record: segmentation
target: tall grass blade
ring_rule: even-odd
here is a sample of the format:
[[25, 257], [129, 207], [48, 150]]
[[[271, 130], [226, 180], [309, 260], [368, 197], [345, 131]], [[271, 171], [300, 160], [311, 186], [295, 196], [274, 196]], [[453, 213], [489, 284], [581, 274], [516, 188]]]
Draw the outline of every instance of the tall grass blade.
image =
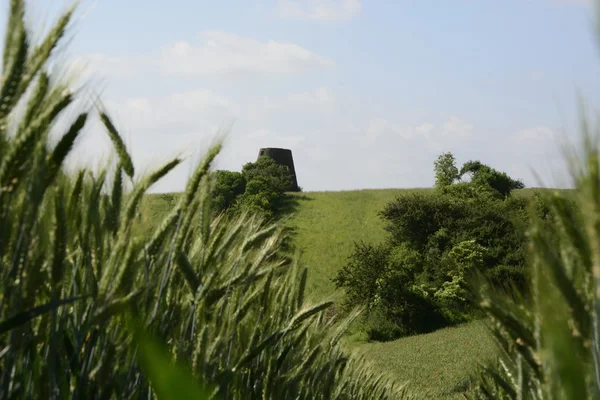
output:
[[110, 138], [119, 157], [120, 162], [126, 174], [132, 179], [135, 171], [133, 163], [128, 151], [121, 137], [108, 115], [104, 112], [100, 112], [100, 117], [103, 124]]
[[78, 116], [69, 129], [61, 138], [55, 147], [50, 156], [49, 164], [50, 170], [47, 177], [47, 185], [49, 185], [54, 179], [59, 170], [62, 166], [64, 161], [71, 151], [79, 134], [84, 127], [88, 116], [88, 113], [83, 113]]
[[0, 335], [10, 331], [26, 323], [55, 309], [64, 305], [69, 304], [84, 298], [84, 296], [75, 296], [55, 301], [52, 301], [47, 303], [16, 314], [0, 322]]

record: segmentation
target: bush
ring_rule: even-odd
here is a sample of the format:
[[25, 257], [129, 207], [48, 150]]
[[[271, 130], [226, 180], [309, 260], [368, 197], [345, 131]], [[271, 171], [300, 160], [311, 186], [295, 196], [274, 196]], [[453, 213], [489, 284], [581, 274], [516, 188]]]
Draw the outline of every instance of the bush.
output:
[[[345, 290], [346, 306], [363, 303], [375, 316], [367, 316], [369, 337], [390, 339], [397, 334], [425, 333], [449, 325], [467, 321], [477, 315], [477, 309], [469, 303], [467, 285], [473, 274], [480, 270], [494, 282], [498, 282], [527, 294], [525, 234], [528, 200], [510, 196], [510, 191], [522, 187], [521, 183], [479, 162], [468, 162], [458, 173], [451, 153], [445, 153], [435, 163], [437, 191], [430, 193], [416, 193], [404, 195], [389, 203], [379, 214], [384, 221], [389, 235], [385, 243], [375, 246], [364, 244], [356, 245], [347, 265], [341, 268], [334, 280], [337, 286]], [[471, 182], [456, 181], [466, 173], [471, 174]]]
[[214, 193], [213, 203], [217, 211], [229, 210], [232, 214], [247, 212], [258, 214], [267, 220], [273, 218], [279, 211], [285, 198], [285, 193], [291, 190], [291, 176], [286, 166], [280, 166], [272, 159], [268, 157], [261, 157], [255, 162], [248, 163], [243, 166], [242, 172], [222, 171], [216, 171], [216, 185]]
[[513, 190], [524, 188], [524, 184], [519, 180], [515, 180], [509, 177], [506, 173], [498, 171], [478, 161], [469, 161], [464, 164], [459, 173], [461, 177], [468, 173], [471, 177], [471, 184], [481, 190], [490, 190], [495, 193], [498, 197], [503, 198], [509, 197]]
[[348, 264], [343, 267], [338, 273], [334, 279], [334, 281], [338, 287], [344, 287], [346, 295], [346, 301], [350, 304], [363, 304], [370, 308], [373, 304], [378, 292], [378, 281], [384, 272], [390, 253], [390, 247], [383, 245], [374, 245], [362, 242], [354, 243], [354, 252], [349, 258]]
[[223, 170], [215, 172], [216, 183], [215, 184], [213, 199], [213, 206], [217, 212], [227, 210], [234, 206], [239, 196], [240, 196], [246, 191], [246, 181], [243, 173]]
[[387, 205], [380, 215], [387, 223], [386, 228], [389, 233], [389, 245], [393, 247], [406, 244], [423, 255], [429, 283], [435, 286], [440, 286], [455, 267], [446, 256], [453, 248], [463, 242], [473, 240], [485, 250], [482, 254], [482, 268], [489, 271], [499, 265], [505, 265], [522, 268], [525, 264], [524, 232], [519, 224], [521, 210], [526, 210], [527, 201], [504, 201], [482, 196], [478, 198], [462, 198], [452, 194], [432, 194], [416, 194], [404, 196]]
[[447, 324], [442, 312], [430, 298], [430, 295], [417, 285], [421, 272], [422, 257], [415, 251], [403, 246], [392, 248], [384, 244], [375, 246], [361, 242], [355, 243], [354, 252], [349, 259], [349, 263], [340, 270], [334, 280], [337, 286], [345, 288], [345, 307], [350, 308], [358, 304], [366, 305], [367, 309], [365, 320], [368, 335], [370, 340], [391, 340], [403, 335], [432, 331]]
[[287, 167], [276, 163], [271, 157], [262, 157], [253, 163], [248, 163], [243, 166], [242, 173], [247, 182], [260, 179], [266, 182], [271, 189], [281, 195], [292, 190], [292, 184], [291, 175]]
[[380, 306], [376, 306], [369, 311], [364, 320], [364, 327], [368, 340], [384, 342], [387, 341], [391, 341], [405, 334], [404, 330], [396, 323], [391, 320], [389, 313]]

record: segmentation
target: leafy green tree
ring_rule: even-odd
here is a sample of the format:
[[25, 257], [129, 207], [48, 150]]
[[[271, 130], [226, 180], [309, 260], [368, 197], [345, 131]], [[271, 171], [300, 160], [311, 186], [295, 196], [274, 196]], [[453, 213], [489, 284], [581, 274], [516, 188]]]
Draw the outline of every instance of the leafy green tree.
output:
[[249, 182], [260, 177], [264, 178], [268, 181], [268, 185], [280, 194], [290, 191], [292, 188], [291, 174], [286, 166], [277, 164], [271, 157], [261, 157], [255, 162], [248, 163], [243, 166], [242, 173], [247, 182]]
[[375, 245], [363, 242], [355, 242], [353, 255], [349, 257], [347, 265], [343, 266], [333, 280], [336, 285], [345, 289], [347, 303], [362, 304], [370, 308], [374, 303], [377, 295], [378, 283], [383, 273], [391, 251], [390, 247], [383, 244]]
[[[505, 198], [514, 190], [521, 189], [525, 187], [522, 181], [513, 179], [506, 174], [478, 161], [469, 161], [464, 164], [460, 170], [456, 166], [456, 160], [452, 152], [447, 152], [441, 154], [434, 163], [435, 183], [435, 188], [443, 190], [444, 193], [449, 191], [456, 194], [457, 190], [461, 196], [472, 196], [476, 192], [487, 192], [496, 197]], [[466, 182], [461, 181], [467, 174], [471, 179]]]
[[220, 170], [215, 172], [216, 182], [214, 190], [213, 205], [217, 211], [222, 211], [234, 206], [237, 199], [245, 192], [246, 186], [246, 180], [242, 173], [232, 171]]
[[525, 188], [523, 181], [513, 179], [503, 172], [498, 171], [478, 161], [467, 161], [460, 170], [460, 178], [469, 173], [471, 180], [471, 184], [476, 187], [485, 190], [491, 189], [496, 193], [498, 197], [505, 198], [510, 195], [513, 190]]
[[245, 210], [255, 212], [267, 217], [271, 217], [277, 212], [283, 201], [286, 192], [292, 190], [292, 182], [290, 173], [287, 167], [279, 165], [272, 159], [268, 157], [261, 157], [256, 162], [245, 164], [241, 173], [246, 183], [244, 194], [238, 197], [236, 204], [238, 210]]
[[448, 324], [442, 312], [427, 292], [417, 284], [419, 275], [422, 271], [422, 256], [416, 251], [405, 245], [392, 248], [385, 244], [373, 245], [362, 242], [355, 243], [354, 252], [347, 265], [342, 268], [334, 279], [337, 287], [345, 290], [346, 296], [344, 306], [350, 310], [358, 304], [365, 306], [367, 310], [365, 321], [365, 328], [370, 339], [379, 341], [392, 340], [400, 336], [431, 331]]
[[[379, 215], [386, 222], [385, 229], [390, 233], [385, 243], [377, 247], [357, 246], [349, 263], [340, 270], [335, 280], [338, 287], [344, 288], [348, 304], [364, 304], [370, 311], [367, 327], [370, 338], [391, 339], [390, 335], [427, 332], [440, 326], [463, 322], [476, 316], [478, 311], [468, 302], [466, 289], [468, 280], [473, 273], [480, 270], [492, 282], [512, 287], [522, 293], [527, 293], [525, 234], [528, 204], [531, 200], [510, 196], [511, 191], [522, 187], [522, 183], [479, 162], [467, 162], [460, 171], [456, 168], [453, 153], [444, 153], [434, 163], [437, 190], [430, 193], [414, 193], [401, 196], [386, 205]], [[471, 177], [471, 181], [462, 181], [461, 176], [468, 173]]]
[[441, 288], [435, 292], [434, 297], [445, 300], [464, 302], [467, 300], [467, 282], [466, 278], [468, 274], [480, 269], [484, 266], [484, 256], [486, 249], [474, 240], [468, 240], [459, 243], [451, 249], [447, 256], [454, 265], [454, 267], [448, 275], [451, 280], [443, 283]]
[[[477, 245], [487, 249], [482, 255], [481, 268], [491, 277], [500, 266], [513, 267], [512, 272], [520, 272], [513, 277], [516, 283], [523, 282], [524, 268], [526, 261], [525, 241], [523, 220], [527, 215], [521, 211], [528, 209], [528, 199], [513, 199], [507, 201], [481, 195], [465, 198], [447, 194], [432, 193], [434, 194], [411, 194], [403, 196], [388, 204], [380, 214], [386, 223], [385, 229], [389, 232], [388, 241], [389, 245], [394, 247], [406, 244], [423, 255], [423, 271], [422, 280], [433, 288], [439, 288], [460, 268], [450, 254], [454, 248], [463, 242], [473, 240]], [[520, 285], [516, 285], [522, 290], [527, 289]]]
[[459, 171], [456, 165], [455, 157], [451, 152], [447, 152], [440, 155], [434, 163], [435, 181], [435, 185], [437, 189], [442, 189], [454, 183], [459, 177]]
[[225, 171], [215, 171], [216, 180], [213, 202], [215, 209], [219, 211], [230, 210], [234, 212], [247, 211], [258, 214], [266, 218], [271, 218], [278, 212], [286, 193], [292, 189], [292, 183], [291, 176], [287, 167], [279, 165], [272, 159], [268, 157], [263, 157], [256, 161], [245, 164], [241, 172]]

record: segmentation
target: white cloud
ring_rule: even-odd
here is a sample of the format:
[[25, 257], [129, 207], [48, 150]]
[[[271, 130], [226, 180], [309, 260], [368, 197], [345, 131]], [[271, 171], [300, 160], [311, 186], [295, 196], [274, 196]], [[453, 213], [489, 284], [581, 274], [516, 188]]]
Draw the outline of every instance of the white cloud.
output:
[[152, 108], [148, 99], [144, 98], [135, 98], [128, 100], [126, 103], [126, 107], [128, 108], [144, 114], [149, 116], [152, 112]]
[[415, 128], [416, 131], [425, 135], [429, 135], [435, 126], [434, 124], [429, 123], [425, 123], [421, 125], [420, 125]]
[[247, 135], [248, 138], [261, 138], [265, 137], [269, 135], [269, 131], [266, 129], [260, 129], [255, 131], [254, 131]]
[[76, 68], [84, 68], [86, 73], [98, 74], [101, 78], [108, 77], [130, 78], [141, 74], [161, 74], [169, 76], [192, 78], [223, 76], [252, 76], [256, 74], [293, 74], [316, 70], [336, 68], [334, 61], [327, 57], [315, 53], [297, 44], [272, 40], [261, 41], [221, 31], [204, 31], [199, 34], [199, 43], [191, 43], [187, 41], [178, 41], [162, 48], [154, 54], [120, 56], [97, 53], [75, 57], [72, 61]]
[[513, 140], [518, 143], [524, 144], [528, 143], [553, 142], [555, 141], [556, 136], [555, 132], [551, 129], [545, 126], [538, 126], [536, 127], [524, 129], [516, 133]]
[[232, 108], [234, 104], [229, 98], [206, 89], [197, 89], [184, 92], [172, 94], [168, 98], [169, 103], [174, 107], [189, 111], [213, 110], [218, 109], [226, 111]]
[[377, 118], [369, 121], [366, 132], [365, 143], [367, 145], [374, 144], [381, 140], [397, 138], [406, 140], [410, 140], [416, 136], [414, 128], [406, 127], [383, 118]]
[[312, 52], [296, 44], [271, 40], [262, 41], [220, 31], [205, 31], [200, 34], [200, 43], [196, 45], [181, 41], [161, 49], [159, 61], [160, 71], [167, 75], [190, 77], [200, 77], [210, 75], [236, 75], [252, 73], [277, 74], [290, 74], [313, 70], [333, 68], [336, 64], [330, 59]]
[[332, 106], [335, 102], [335, 96], [333, 92], [330, 88], [325, 87], [321, 87], [310, 91], [299, 93], [294, 93], [290, 94], [287, 98], [288, 102], [295, 105], [302, 105], [324, 107], [328, 107]]
[[[213, 90], [199, 86], [200, 80], [185, 90], [172, 89], [145, 97], [127, 97], [128, 92], [120, 92], [120, 100], [116, 102], [106, 98], [106, 104], [132, 153], [138, 172], [152, 169], [179, 153], [191, 154], [195, 160], [204, 153], [219, 130], [233, 122], [232, 129], [226, 137], [224, 149], [217, 159], [216, 168], [238, 171], [246, 162], [254, 161], [260, 147], [283, 147], [292, 149], [300, 184], [307, 190], [331, 190], [367, 188], [424, 186], [433, 183], [432, 163], [441, 151], [454, 151], [459, 158], [475, 158], [508, 172], [513, 176], [524, 177], [528, 169], [521, 167], [542, 157], [540, 143], [551, 141], [552, 130], [541, 125], [517, 132], [508, 138], [475, 137], [476, 129], [464, 116], [450, 116], [443, 117], [400, 115], [394, 113], [373, 115], [361, 100], [337, 95], [330, 87], [303, 88], [305, 82], [289, 86], [289, 92], [282, 91], [282, 87], [263, 87], [250, 81], [240, 90], [223, 85], [221, 90]], [[277, 57], [267, 51], [268, 42], [250, 40], [248, 49], [238, 49], [233, 44], [247, 40], [236, 36], [207, 35], [199, 45], [181, 42], [170, 46], [175, 64], [181, 62], [181, 69], [168, 72], [187, 77], [258, 73], [278, 70], [282, 73], [301, 72], [307, 64], [286, 67], [288, 60], [300, 59], [283, 50], [279, 67], [267, 66], [248, 60], [263, 53], [277, 66]], [[188, 161], [151, 190], [156, 191], [182, 190], [193, 166], [193, 161]], [[87, 135], [85, 159], [96, 159], [101, 150], [110, 149], [110, 142], [101, 128]], [[142, 82], [161, 79], [160, 57], [153, 57], [154, 63], [148, 62], [148, 58], [132, 58], [136, 62], [144, 62]], [[117, 68], [117, 57], [96, 57], [105, 63], [105, 69], [121, 76], [133, 73], [138, 68], [130, 64], [123, 70]], [[222, 60], [210, 66], [201, 66], [201, 54]], [[220, 70], [216, 65], [227, 62], [229, 56], [232, 64]], [[203, 72], [188, 71], [196, 63]], [[325, 64], [315, 63], [312, 68], [323, 68]], [[494, 161], [492, 154], [505, 154]], [[220, 87], [209, 82], [211, 89]], [[234, 61], [238, 55], [242, 61]]]
[[[290, 135], [286, 136], [273, 134], [270, 130], [262, 128], [264, 129], [259, 129], [248, 134], [244, 136], [249, 139], [256, 143], [264, 143], [265, 147], [268, 144], [269, 147], [288, 147], [293, 148], [297, 146], [306, 140], [306, 137], [301, 135]], [[254, 149], [258, 151], [258, 146]]]
[[380, 140], [390, 140], [397, 138], [404, 140], [415, 140], [420, 138], [425, 140], [432, 148], [438, 148], [458, 143], [467, 140], [472, 136], [473, 130], [473, 125], [466, 122], [455, 116], [451, 116], [449, 119], [438, 125], [429, 122], [423, 123], [414, 127], [401, 125], [385, 119], [378, 118], [370, 121], [366, 133], [366, 144], [372, 144]]
[[277, 0], [277, 6], [276, 10], [278, 15], [283, 18], [290, 19], [306, 20], [327, 21], [340, 21], [353, 19], [361, 13], [362, 9], [362, 5], [360, 0]]
[[[200, 88], [179, 92], [166, 96], [158, 96], [151, 98], [134, 98], [113, 104], [115, 109], [126, 114], [130, 118], [136, 117], [143, 121], [145, 125], [158, 126], [173, 126], [173, 124], [183, 124], [198, 120], [210, 121], [216, 123], [228, 120], [237, 120], [259, 122], [291, 114], [318, 113], [325, 111], [332, 111], [336, 101], [335, 93], [330, 88], [320, 87], [309, 91], [299, 92], [294, 92], [281, 96], [270, 96], [252, 97], [241, 100], [211, 90]], [[260, 136], [255, 131], [255, 136]]]
[[440, 135], [443, 139], [452, 141], [457, 140], [464, 140], [470, 138], [473, 132], [473, 125], [466, 122], [455, 116], [451, 116], [447, 121], [443, 123], [440, 131]]
[[84, 76], [88, 76], [92, 74], [98, 74], [102, 77], [112, 77], [127, 78], [132, 77], [139, 73], [141, 67], [152, 62], [152, 60], [145, 57], [120, 56], [97, 53], [82, 55], [75, 57], [71, 60], [71, 64], [74, 69], [84, 71]]
[[[522, 129], [509, 136], [504, 145], [504, 153], [510, 156], [511, 164], [505, 168], [510, 175], [525, 178], [533, 186], [568, 187], [568, 181], [565, 171], [564, 155], [561, 150], [563, 138], [552, 128], [542, 125]], [[538, 181], [536, 174], [543, 180]]]
[[526, 155], [531, 155], [535, 154], [540, 156], [549, 157], [556, 157], [561, 158], [560, 149], [563, 144], [564, 139], [548, 126], [537, 126], [523, 129], [510, 136], [507, 144], [511, 146], [513, 152], [517, 152]]
[[320, 114], [334, 112], [336, 105], [336, 96], [332, 89], [325, 87], [320, 87], [309, 91], [295, 92], [282, 96], [261, 96], [253, 97], [239, 112], [240, 117], [249, 120], [259, 121], [270, 118], [279, 114], [284, 114], [290, 116], [295, 116], [307, 112]]

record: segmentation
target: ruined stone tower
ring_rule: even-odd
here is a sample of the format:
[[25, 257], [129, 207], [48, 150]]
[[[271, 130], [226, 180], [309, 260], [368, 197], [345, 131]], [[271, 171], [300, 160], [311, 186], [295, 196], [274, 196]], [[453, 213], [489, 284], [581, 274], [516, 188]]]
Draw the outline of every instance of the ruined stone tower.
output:
[[258, 160], [262, 157], [269, 157], [273, 159], [277, 164], [287, 166], [292, 176], [292, 191], [300, 191], [298, 184], [291, 150], [287, 149], [279, 148], [261, 148], [259, 151]]

